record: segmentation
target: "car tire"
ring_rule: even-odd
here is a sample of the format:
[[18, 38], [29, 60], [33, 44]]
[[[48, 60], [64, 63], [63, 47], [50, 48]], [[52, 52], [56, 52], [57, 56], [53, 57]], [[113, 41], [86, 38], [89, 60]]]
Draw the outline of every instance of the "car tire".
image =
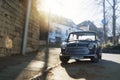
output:
[[63, 63], [67, 63], [69, 61], [69, 57], [67, 56], [60, 56], [60, 61]]
[[100, 49], [97, 54], [98, 54], [99, 60], [103, 59], [102, 58], [102, 50]]
[[94, 63], [100, 62], [99, 61], [99, 56], [97, 54], [96, 57], [91, 57], [91, 61]]
[[100, 54], [99, 56], [99, 60], [101, 60], [102, 59], [102, 55]]

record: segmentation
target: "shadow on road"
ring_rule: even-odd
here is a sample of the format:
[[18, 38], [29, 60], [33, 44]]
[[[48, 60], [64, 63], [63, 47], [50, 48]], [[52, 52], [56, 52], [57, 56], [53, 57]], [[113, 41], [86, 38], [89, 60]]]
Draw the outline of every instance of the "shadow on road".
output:
[[[30, 76], [32, 76], [38, 73], [39, 72], [35, 71], [29, 70], [31, 69], [27, 67], [36, 61], [34, 60], [40, 60], [40, 57], [38, 52], [34, 52], [32, 53], [26, 54], [25, 56], [19, 55], [9, 56], [1, 58], [0, 59], [0, 80], [18, 80], [22, 79], [23, 80], [24, 78], [28, 79], [32, 77]], [[42, 59], [41, 60], [42, 62]]]
[[44, 66], [41, 72], [43, 77], [39, 77], [40, 80], [46, 80], [47, 76], [48, 73], [46, 71], [48, 67], [49, 54], [49, 46], [47, 46], [45, 50], [44, 63], [45, 61]]
[[70, 63], [65, 64], [61, 64], [62, 66], [62, 68], [63, 66], [70, 77], [75, 79], [79, 79], [82, 80], [80, 79], [87, 80], [120, 80], [120, 75], [119, 77], [120, 72], [120, 68], [119, 70], [120, 64], [115, 62], [106, 60], [103, 60], [98, 63], [93, 63], [89, 61], [72, 62]]
[[25, 80], [23, 79], [27, 80], [34, 76], [40, 72], [42, 69], [42, 72], [44, 72], [48, 66], [48, 61], [49, 55], [48, 57], [49, 53], [49, 48], [41, 48], [39, 51], [26, 54], [25, 56], [19, 55], [8, 56], [6, 57], [0, 58], [0, 80]]

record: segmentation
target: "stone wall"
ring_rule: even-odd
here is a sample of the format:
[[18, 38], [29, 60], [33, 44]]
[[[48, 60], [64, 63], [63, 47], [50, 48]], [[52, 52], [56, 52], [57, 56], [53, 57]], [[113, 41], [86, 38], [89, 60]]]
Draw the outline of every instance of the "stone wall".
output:
[[[40, 18], [38, 17], [38, 13], [35, 6], [35, 4], [34, 6], [35, 2], [31, 2], [34, 3], [34, 4], [32, 4], [30, 15], [30, 21], [29, 26], [28, 35], [27, 48], [27, 52], [30, 52], [36, 50], [38, 47], [39, 49], [39, 39], [40, 31], [39, 33], [40, 27], [40, 23], [39, 22]], [[34, 1], [36, 0], [32, 0]]]
[[[15, 54], [20, 54], [21, 50], [21, 48], [23, 37], [23, 32], [25, 24], [26, 12], [27, 0], [0, 0], [0, 57], [3, 56], [5, 56]], [[35, 6], [34, 2], [32, 2], [32, 6], [31, 10], [30, 19], [28, 35], [27, 48], [27, 52], [29, 52], [37, 50], [39, 48], [40, 36], [40, 27], [42, 27], [40, 23], [40, 17], [36, 15], [40, 15], [39, 14], [36, 9]], [[32, 0], [35, 1], [37, 0]]]

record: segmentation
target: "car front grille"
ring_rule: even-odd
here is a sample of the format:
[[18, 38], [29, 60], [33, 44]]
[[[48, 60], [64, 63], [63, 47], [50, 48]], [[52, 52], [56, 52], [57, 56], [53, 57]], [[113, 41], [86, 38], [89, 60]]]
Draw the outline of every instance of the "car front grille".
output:
[[84, 44], [72, 43], [73, 44], [68, 44], [67, 47], [87, 47], [88, 45], [89, 44]]
[[86, 47], [73, 48], [70, 48], [70, 47], [66, 49], [65, 53], [70, 54], [89, 54], [89, 49]]

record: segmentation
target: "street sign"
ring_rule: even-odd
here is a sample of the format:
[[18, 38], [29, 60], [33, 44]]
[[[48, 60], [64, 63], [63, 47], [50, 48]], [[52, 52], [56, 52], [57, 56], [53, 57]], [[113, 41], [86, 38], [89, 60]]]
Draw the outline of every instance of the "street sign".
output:
[[102, 19], [102, 21], [101, 21], [103, 25], [106, 25], [107, 23], [106, 19]]

